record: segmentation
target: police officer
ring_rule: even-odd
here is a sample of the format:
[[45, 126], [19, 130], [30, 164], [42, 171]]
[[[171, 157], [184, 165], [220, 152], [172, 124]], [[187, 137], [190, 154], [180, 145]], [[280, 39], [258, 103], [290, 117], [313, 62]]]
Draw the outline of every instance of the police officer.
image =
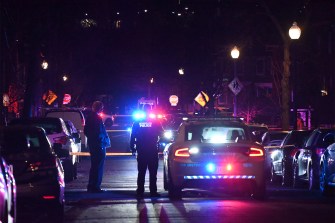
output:
[[157, 174], [159, 158], [158, 155], [158, 141], [163, 132], [163, 129], [161, 124], [158, 120], [154, 119], [146, 118], [145, 120], [137, 121], [133, 123], [130, 142], [131, 150], [134, 155], [137, 151], [138, 173], [137, 184], [137, 188], [136, 192], [138, 197], [143, 197], [146, 171], [147, 168], [149, 171], [149, 177], [150, 181], [149, 186], [151, 196], [154, 197], [161, 196], [157, 192]]
[[99, 101], [95, 101], [92, 105], [92, 113], [88, 115], [84, 129], [84, 132], [87, 137], [87, 141], [90, 153], [91, 159], [91, 165], [89, 175], [89, 181], [87, 187], [87, 191], [93, 193], [100, 193], [105, 191], [101, 189], [101, 183], [102, 183], [104, 163], [106, 155], [106, 148], [110, 146], [110, 140], [105, 128], [105, 127], [99, 114], [103, 109], [103, 103]]

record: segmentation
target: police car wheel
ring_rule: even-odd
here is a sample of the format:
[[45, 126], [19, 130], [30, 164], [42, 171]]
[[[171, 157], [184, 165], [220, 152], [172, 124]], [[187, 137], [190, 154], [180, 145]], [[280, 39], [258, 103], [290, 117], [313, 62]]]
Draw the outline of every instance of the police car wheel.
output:
[[169, 172], [168, 171], [169, 183], [167, 184], [168, 188], [168, 196], [171, 198], [181, 198], [181, 194], [182, 194], [181, 192], [182, 188], [180, 187], [178, 187], [174, 185]]
[[266, 198], [266, 187], [264, 179], [258, 186], [255, 182], [254, 187], [252, 194], [252, 197], [256, 199], [257, 200], [265, 200]]

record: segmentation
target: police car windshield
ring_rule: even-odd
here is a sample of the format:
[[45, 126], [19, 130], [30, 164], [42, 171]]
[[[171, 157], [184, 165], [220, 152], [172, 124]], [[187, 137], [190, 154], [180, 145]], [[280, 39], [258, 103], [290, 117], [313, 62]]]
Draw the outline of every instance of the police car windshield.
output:
[[186, 135], [186, 141], [190, 141], [194, 140], [205, 143], [232, 143], [240, 141], [247, 140], [247, 135], [244, 128], [240, 127], [230, 126], [224, 126], [216, 125], [218, 126], [206, 125], [193, 125], [187, 127], [185, 137]]

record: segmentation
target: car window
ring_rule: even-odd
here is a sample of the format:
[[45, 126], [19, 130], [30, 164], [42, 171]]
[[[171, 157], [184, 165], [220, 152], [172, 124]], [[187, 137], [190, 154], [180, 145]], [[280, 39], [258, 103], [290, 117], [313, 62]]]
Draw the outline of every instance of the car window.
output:
[[186, 129], [186, 141], [197, 140], [203, 142], [213, 143], [217, 143], [234, 142], [238, 140], [245, 140], [246, 138], [246, 134], [244, 129], [242, 128], [237, 127], [217, 126], [208, 126], [205, 125], [201, 126], [193, 126]]
[[50, 152], [50, 145], [45, 136], [41, 134], [35, 133], [17, 132], [13, 135], [13, 131], [4, 131], [1, 138], [0, 142], [1, 146], [1, 153], [4, 154], [10, 154], [33, 151], [37, 152], [42, 151], [46, 152]]
[[310, 133], [309, 131], [297, 131], [292, 134], [291, 134], [286, 143], [286, 145], [295, 145], [299, 147], [302, 147], [307, 140]]
[[318, 147], [325, 148], [329, 146], [329, 145], [325, 140], [325, 136], [332, 133], [333, 134], [335, 134], [335, 130], [333, 131], [329, 131], [331, 130], [323, 132], [322, 132], [319, 136], [317, 140], [316, 145]]

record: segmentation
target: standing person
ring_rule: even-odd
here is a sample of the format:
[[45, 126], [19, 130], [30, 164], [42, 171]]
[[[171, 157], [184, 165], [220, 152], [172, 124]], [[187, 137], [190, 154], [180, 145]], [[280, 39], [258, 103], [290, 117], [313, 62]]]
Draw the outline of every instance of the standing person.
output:
[[104, 163], [106, 155], [106, 148], [110, 146], [110, 140], [105, 128], [105, 127], [99, 114], [103, 109], [103, 103], [99, 101], [95, 101], [92, 105], [92, 113], [87, 117], [86, 122], [84, 129], [84, 132], [87, 137], [87, 141], [90, 153], [91, 159], [91, 165], [89, 175], [89, 181], [87, 187], [87, 191], [93, 193], [100, 193], [105, 191], [101, 189], [101, 183], [102, 183]]
[[158, 141], [163, 132], [162, 126], [159, 120], [153, 119], [146, 119], [142, 121], [134, 122], [132, 129], [130, 142], [131, 150], [134, 155], [137, 151], [138, 173], [137, 184], [137, 188], [136, 193], [138, 198], [143, 197], [146, 171], [147, 168], [149, 171], [149, 176], [150, 184], [149, 182], [150, 196], [152, 197], [156, 197], [161, 195], [157, 193], [157, 174], [159, 158], [158, 155]]
[[301, 115], [298, 111], [297, 116], [297, 130], [302, 130], [304, 127], [304, 122], [302, 118], [301, 119]]

